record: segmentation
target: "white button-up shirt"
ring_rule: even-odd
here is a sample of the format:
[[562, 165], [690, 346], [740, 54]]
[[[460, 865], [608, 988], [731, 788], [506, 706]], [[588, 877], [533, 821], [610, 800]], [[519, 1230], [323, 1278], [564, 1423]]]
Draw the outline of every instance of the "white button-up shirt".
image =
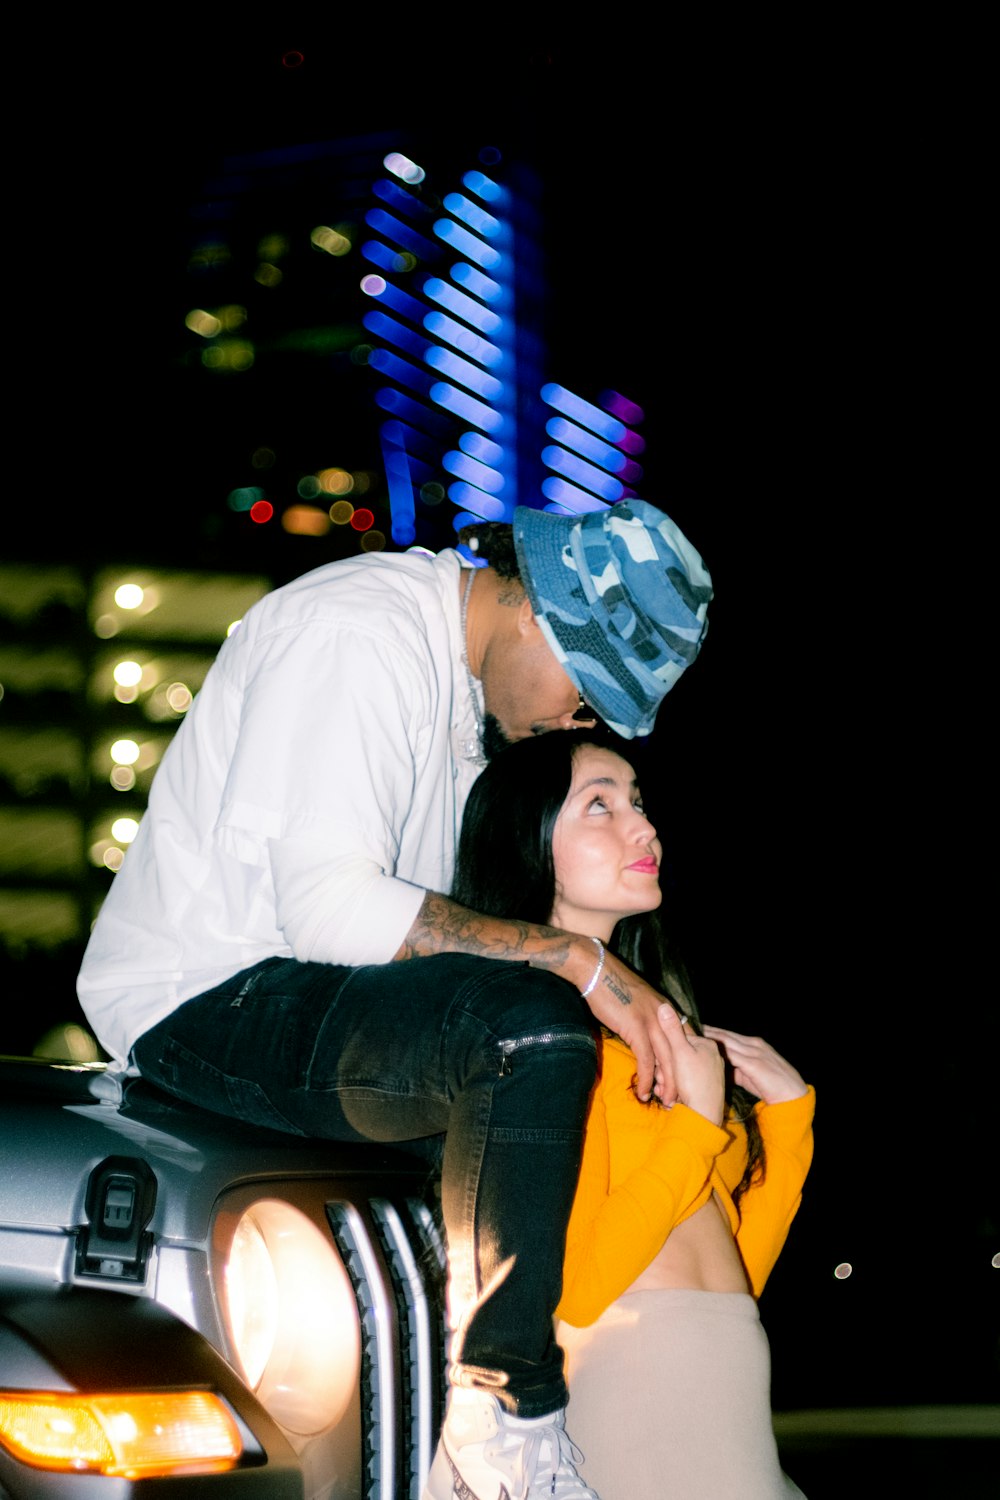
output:
[[351, 965], [390, 961], [412, 925], [426, 890], [449, 891], [461, 814], [479, 767], [469, 752], [476, 743], [476, 723], [460, 631], [459, 554], [371, 554], [325, 565], [276, 590], [254, 605], [221, 650], [158, 768], [139, 830], [104, 902], [87, 947], [78, 983], [80, 1004], [103, 1048], [123, 1063], [135, 1039], [183, 1002], [270, 955]]

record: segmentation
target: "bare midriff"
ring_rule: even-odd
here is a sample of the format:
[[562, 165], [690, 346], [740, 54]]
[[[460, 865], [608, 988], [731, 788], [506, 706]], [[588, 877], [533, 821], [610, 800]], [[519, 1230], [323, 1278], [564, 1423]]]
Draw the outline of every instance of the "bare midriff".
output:
[[673, 1229], [660, 1251], [649, 1265], [634, 1281], [630, 1290], [691, 1290], [715, 1292], [749, 1292], [749, 1286], [726, 1213], [714, 1192], [712, 1197], [687, 1219]]

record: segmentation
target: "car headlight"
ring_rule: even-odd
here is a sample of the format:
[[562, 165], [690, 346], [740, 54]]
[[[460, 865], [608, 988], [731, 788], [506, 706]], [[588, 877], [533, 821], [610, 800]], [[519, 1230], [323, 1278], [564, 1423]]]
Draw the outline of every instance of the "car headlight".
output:
[[329, 1240], [305, 1214], [284, 1201], [269, 1199], [255, 1202], [242, 1213], [236, 1225], [225, 1266], [224, 1302], [229, 1331], [246, 1381], [275, 1420], [290, 1432], [311, 1436], [336, 1422], [344, 1413], [356, 1389], [360, 1370], [360, 1333], [356, 1301], [347, 1273]]

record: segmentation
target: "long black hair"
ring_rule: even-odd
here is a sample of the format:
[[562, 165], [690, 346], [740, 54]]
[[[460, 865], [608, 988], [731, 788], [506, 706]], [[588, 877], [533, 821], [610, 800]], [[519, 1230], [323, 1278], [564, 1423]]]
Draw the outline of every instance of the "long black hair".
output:
[[[629, 744], [607, 730], [553, 732], [516, 742], [495, 755], [473, 785], [464, 811], [451, 896], [457, 903], [479, 913], [548, 925], [557, 895], [552, 841], [555, 824], [571, 788], [574, 756], [585, 744], [611, 750], [630, 763]], [[622, 918], [614, 929], [609, 947], [631, 968], [664, 994], [700, 1035], [701, 1022], [687, 970], [660, 910]], [[730, 1113], [747, 1126], [748, 1166], [733, 1198], [738, 1201], [754, 1176], [764, 1176], [764, 1147], [753, 1111], [754, 1096], [734, 1083], [727, 1064], [727, 1105]]]

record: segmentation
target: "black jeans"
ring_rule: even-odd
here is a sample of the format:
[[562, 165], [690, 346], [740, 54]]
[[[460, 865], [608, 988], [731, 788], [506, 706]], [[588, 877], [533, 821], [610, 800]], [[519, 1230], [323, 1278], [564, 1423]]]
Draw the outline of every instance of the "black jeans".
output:
[[140, 1038], [132, 1052], [141, 1074], [183, 1099], [242, 1120], [313, 1137], [396, 1143], [443, 1134], [442, 1199], [448, 1245], [452, 1380], [492, 1391], [509, 1410], [531, 1418], [566, 1405], [561, 1352], [553, 1337], [552, 1316], [561, 1292], [565, 1232], [579, 1169], [587, 1101], [596, 1073], [597, 1045], [590, 1012], [570, 983], [524, 964], [448, 954], [354, 969], [278, 958], [264, 961], [185, 1004]]

